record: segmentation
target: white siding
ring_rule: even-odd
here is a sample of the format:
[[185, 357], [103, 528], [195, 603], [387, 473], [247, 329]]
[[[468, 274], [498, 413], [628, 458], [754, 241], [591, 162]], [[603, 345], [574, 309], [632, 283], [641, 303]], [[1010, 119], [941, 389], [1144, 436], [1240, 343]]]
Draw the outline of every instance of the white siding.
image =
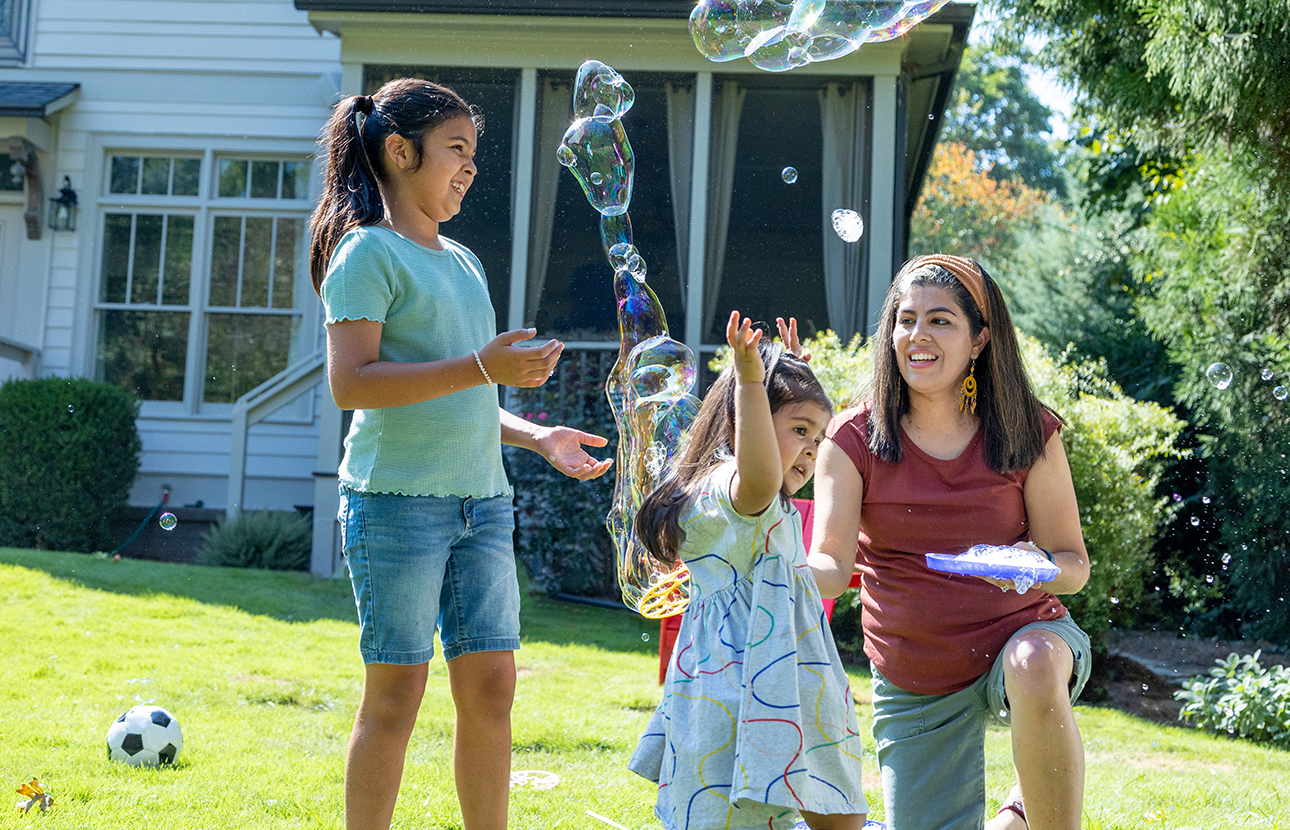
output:
[[[105, 150], [113, 149], [201, 150], [293, 154], [311, 152], [337, 92], [340, 77], [339, 38], [319, 34], [288, 0], [42, 0], [36, 2], [29, 56], [26, 66], [0, 69], [0, 81], [76, 82], [82, 85], [74, 104], [47, 118], [57, 137], [41, 160], [45, 191], [52, 196], [67, 175], [80, 196], [81, 212], [77, 233], [44, 231], [46, 238], [27, 245], [44, 246], [42, 359], [44, 374], [94, 376], [95, 369], [94, 300], [98, 226]], [[144, 447], [141, 473], [130, 500], [137, 505], [157, 504], [162, 483], [172, 487], [171, 503], [225, 507], [230, 441], [228, 417], [164, 414], [146, 404], [138, 425]], [[248, 444], [246, 507], [283, 509], [312, 502], [318, 429], [315, 423], [266, 422], [252, 427]]]

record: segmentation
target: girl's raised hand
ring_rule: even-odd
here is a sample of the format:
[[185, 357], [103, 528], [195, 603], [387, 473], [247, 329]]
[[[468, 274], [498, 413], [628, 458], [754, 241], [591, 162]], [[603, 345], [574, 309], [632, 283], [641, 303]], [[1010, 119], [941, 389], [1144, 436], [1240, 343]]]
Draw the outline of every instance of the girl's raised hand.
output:
[[537, 329], [519, 329], [499, 334], [479, 352], [479, 356], [489, 377], [495, 384], [517, 387], [536, 387], [545, 383], [553, 371], [565, 346], [555, 338], [537, 347], [522, 347], [514, 344], [534, 337]]
[[763, 332], [759, 329], [753, 329], [750, 319], [746, 318], [741, 319], [739, 311], [733, 310], [729, 318], [726, 329], [727, 341], [732, 350], [736, 375], [739, 382], [763, 382], [765, 374], [765, 369], [758, 347]]
[[809, 352], [803, 350], [798, 334], [796, 318], [790, 317], [786, 324], [782, 317], [777, 317], [776, 321], [780, 336], [788, 353], [797, 357], [803, 361], [809, 363], [811, 356]]

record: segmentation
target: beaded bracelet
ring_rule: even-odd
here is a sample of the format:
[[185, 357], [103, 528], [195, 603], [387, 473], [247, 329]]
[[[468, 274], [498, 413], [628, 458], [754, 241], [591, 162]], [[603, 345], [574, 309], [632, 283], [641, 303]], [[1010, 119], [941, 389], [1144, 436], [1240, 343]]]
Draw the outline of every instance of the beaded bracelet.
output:
[[490, 387], [496, 386], [495, 385], [485, 368], [480, 357], [478, 350], [471, 350], [478, 367], [483, 375], [486, 381]]

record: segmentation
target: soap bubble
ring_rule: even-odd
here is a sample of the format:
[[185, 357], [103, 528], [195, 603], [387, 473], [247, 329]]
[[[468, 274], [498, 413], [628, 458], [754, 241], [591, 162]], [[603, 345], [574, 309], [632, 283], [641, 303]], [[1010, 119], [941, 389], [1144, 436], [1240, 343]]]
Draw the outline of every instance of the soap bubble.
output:
[[607, 250], [608, 258], [611, 265], [615, 271], [627, 268], [627, 264], [631, 257], [639, 256], [639, 252], [635, 246], [629, 242], [621, 242], [615, 244]]
[[943, 6], [947, 0], [713, 0], [699, 0], [689, 18], [690, 34], [700, 54], [715, 62], [729, 61], [744, 55], [756, 66], [771, 71], [783, 71], [814, 61], [830, 60], [848, 54], [867, 42], [878, 42], [898, 37]]
[[629, 257], [624, 266], [637, 281], [644, 281], [647, 273], [647, 267], [643, 258], [638, 253]]
[[67, 407], [67, 411], [70, 415], [74, 413], [74, 405], [69, 404]]
[[792, 184], [796, 182], [798, 178], [798, 171], [793, 166], [788, 166], [783, 169], [781, 175], [782, 179], [785, 183]]
[[566, 130], [556, 158], [573, 173], [593, 207], [603, 215], [615, 215], [625, 213], [630, 203], [634, 169], [634, 157], [624, 129], [618, 119], [599, 116], [579, 118]]
[[142, 678], [135, 678], [127, 681], [127, 688], [131, 696], [135, 700], [141, 704], [151, 704], [155, 702], [158, 694], [156, 682], [150, 679]]
[[1206, 378], [1212, 385], [1221, 390], [1226, 390], [1230, 385], [1233, 379], [1233, 370], [1227, 365], [1221, 362], [1217, 362], [1210, 365], [1206, 372]]
[[834, 230], [842, 240], [849, 243], [859, 240], [863, 234], [864, 226], [863, 219], [854, 211], [847, 209], [837, 209], [832, 214], [832, 222]]
[[650, 635], [647, 633], [642, 633], [641, 638], [643, 642], [648, 642], [650, 639]]
[[574, 113], [576, 118], [597, 117], [617, 119], [627, 112], [634, 103], [634, 90], [617, 71], [597, 60], [587, 60], [580, 67], [575, 78], [574, 89]]
[[1203, 496], [1205, 497], [1202, 497], [1202, 503], [1207, 505], [1211, 503], [1211, 498], [1207, 496]]
[[1274, 373], [1272, 369], [1268, 367], [1264, 367], [1261, 371], [1261, 379], [1264, 381], [1270, 381], [1274, 378]]
[[1283, 386], [1278, 386], [1274, 388], [1273, 393], [1274, 398], [1279, 401], [1284, 401], [1287, 397], [1287, 389]]
[[178, 522], [177, 517], [173, 514], [169, 512], [163, 512], [160, 516], [158, 522], [162, 530], [171, 531], [177, 526]]
[[633, 393], [636, 405], [654, 402], [673, 403], [688, 393], [693, 386], [697, 373], [696, 361], [692, 352], [688, 347], [666, 335], [658, 335], [639, 343], [629, 355], [628, 363]]
[[1200, 523], [1200, 519], [1196, 516], [1192, 516], [1189, 521], [1190, 525], [1194, 527], [1198, 527]]
[[602, 215], [600, 219], [600, 234], [603, 247], [607, 257], [612, 260], [611, 252], [615, 245], [621, 244], [632, 245], [633, 241], [632, 227], [629, 214], [625, 212], [617, 215]]

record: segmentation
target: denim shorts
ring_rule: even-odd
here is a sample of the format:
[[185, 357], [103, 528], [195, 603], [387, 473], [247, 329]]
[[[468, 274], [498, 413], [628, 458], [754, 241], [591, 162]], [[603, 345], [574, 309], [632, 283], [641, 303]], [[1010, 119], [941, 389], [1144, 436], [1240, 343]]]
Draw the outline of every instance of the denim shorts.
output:
[[341, 485], [339, 514], [343, 548], [355, 596], [360, 626], [360, 651], [364, 663], [415, 665], [428, 662], [434, 654], [434, 637], [438, 629], [445, 660], [482, 651], [513, 651], [519, 648], [519, 595], [513, 545], [514, 518], [511, 496], [480, 498], [416, 496], [360, 492]]
[[[988, 724], [1010, 725], [1010, 713], [1005, 693], [1004, 648], [989, 671], [967, 688], [944, 695], [922, 695], [905, 691], [873, 671], [874, 734], [883, 787], [887, 826], [892, 830], [981, 830], [985, 822], [984, 735]], [[1074, 702], [1089, 678], [1092, 658], [1089, 637], [1067, 616], [1053, 620], [1025, 625], [1012, 636], [1034, 629], [1044, 629], [1062, 638], [1072, 650], [1074, 665], [1070, 685], [1070, 700]]]

